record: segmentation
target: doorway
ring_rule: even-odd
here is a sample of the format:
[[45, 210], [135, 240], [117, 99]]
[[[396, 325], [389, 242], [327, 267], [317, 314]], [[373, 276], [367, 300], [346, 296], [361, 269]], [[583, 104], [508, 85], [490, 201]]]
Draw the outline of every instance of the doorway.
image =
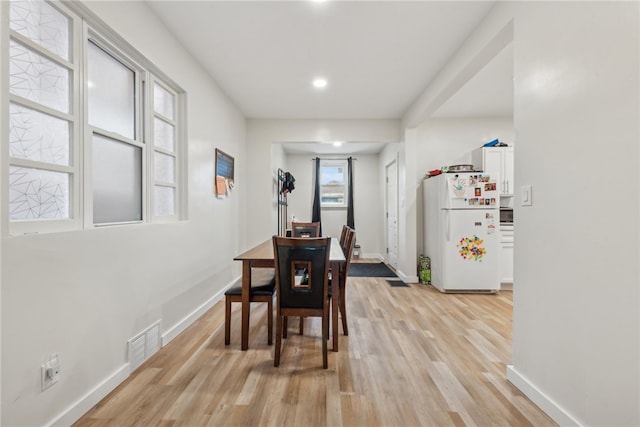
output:
[[385, 211], [386, 231], [386, 252], [385, 259], [388, 265], [397, 270], [398, 266], [398, 167], [397, 160], [394, 160], [386, 166], [385, 171], [386, 193], [386, 207]]

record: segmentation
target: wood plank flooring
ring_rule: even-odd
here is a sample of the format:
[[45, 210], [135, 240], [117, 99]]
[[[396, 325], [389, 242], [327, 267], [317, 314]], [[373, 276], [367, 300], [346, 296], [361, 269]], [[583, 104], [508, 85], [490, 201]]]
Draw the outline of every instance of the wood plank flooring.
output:
[[193, 325], [147, 361], [127, 380], [73, 425], [77, 427], [100, 426], [481, 426], [555, 426], [542, 411], [505, 380], [505, 368], [511, 357], [512, 292], [502, 292], [496, 295], [442, 294], [428, 286], [413, 283], [407, 287], [391, 287], [385, 278], [350, 278], [346, 284], [350, 336], [340, 335], [340, 352], [329, 352], [329, 369], [322, 370], [321, 319], [306, 319], [304, 336], [298, 335], [297, 319], [289, 319], [289, 338], [284, 340], [280, 367], [273, 367], [273, 346], [267, 346], [266, 304], [252, 304], [249, 351], [240, 351], [240, 304], [234, 304], [232, 315], [231, 346], [224, 346], [224, 302], [218, 303]]

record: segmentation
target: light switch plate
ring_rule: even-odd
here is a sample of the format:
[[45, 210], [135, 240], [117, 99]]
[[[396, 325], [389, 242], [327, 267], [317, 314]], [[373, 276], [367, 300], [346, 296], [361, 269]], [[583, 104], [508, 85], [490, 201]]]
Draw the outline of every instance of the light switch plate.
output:
[[530, 185], [525, 185], [521, 187], [520, 197], [521, 195], [521, 206], [532, 206], [532, 186]]

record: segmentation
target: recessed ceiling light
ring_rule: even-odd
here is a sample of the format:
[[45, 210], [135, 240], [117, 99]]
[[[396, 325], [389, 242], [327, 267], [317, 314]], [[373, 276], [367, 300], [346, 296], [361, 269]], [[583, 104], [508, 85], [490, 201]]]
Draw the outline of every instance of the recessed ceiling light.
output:
[[341, 141], [334, 141], [333, 144], [333, 146], [338, 147], [342, 146], [343, 142]]
[[327, 85], [327, 80], [323, 78], [317, 78], [313, 80], [313, 86], [316, 88], [325, 88]]

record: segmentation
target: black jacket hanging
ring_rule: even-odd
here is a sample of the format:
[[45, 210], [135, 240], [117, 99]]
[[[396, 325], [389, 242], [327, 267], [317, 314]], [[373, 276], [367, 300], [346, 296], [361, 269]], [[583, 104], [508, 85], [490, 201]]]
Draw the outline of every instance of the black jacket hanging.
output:
[[295, 179], [291, 173], [289, 172], [285, 172], [285, 175], [284, 180], [282, 186], [281, 193], [288, 193], [292, 192], [295, 188]]

